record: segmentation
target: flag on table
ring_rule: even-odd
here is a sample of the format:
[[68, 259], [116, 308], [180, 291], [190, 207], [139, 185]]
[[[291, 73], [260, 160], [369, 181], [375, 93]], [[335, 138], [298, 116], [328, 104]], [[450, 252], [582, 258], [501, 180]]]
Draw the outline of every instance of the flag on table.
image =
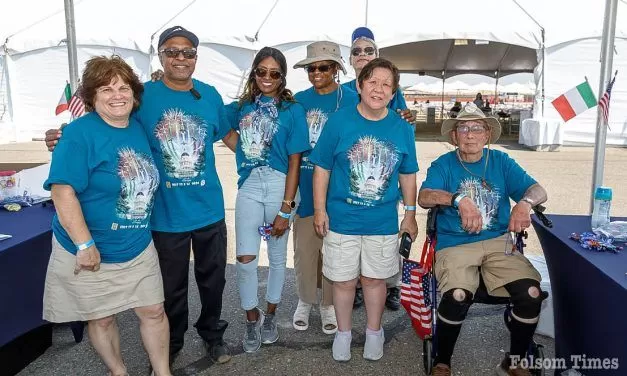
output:
[[431, 334], [432, 326], [432, 318], [431, 311], [432, 303], [430, 293], [431, 286], [430, 285], [432, 276], [430, 272], [426, 273], [417, 262], [403, 258], [402, 278], [401, 283], [401, 303], [410, 316], [412, 325], [418, 336], [422, 339]]
[[611, 95], [611, 91], [615, 81], [617, 72], [616, 72], [613, 79], [611, 80], [606, 89], [603, 95], [599, 101], [598, 104], [601, 109], [603, 118], [605, 123], [605, 124], [609, 124], [609, 108]]
[[77, 118], [85, 114], [85, 107], [83, 102], [81, 98], [75, 93], [70, 100], [69, 104], [68, 109], [74, 118]]
[[58, 115], [63, 112], [67, 110], [68, 110], [69, 104], [71, 97], [72, 97], [71, 92], [70, 84], [66, 83], [63, 93], [55, 110], [55, 115]]
[[568, 121], [579, 114], [597, 105], [597, 100], [587, 80], [586, 81], [578, 85], [574, 88], [561, 95], [551, 102], [562, 117], [564, 121]]

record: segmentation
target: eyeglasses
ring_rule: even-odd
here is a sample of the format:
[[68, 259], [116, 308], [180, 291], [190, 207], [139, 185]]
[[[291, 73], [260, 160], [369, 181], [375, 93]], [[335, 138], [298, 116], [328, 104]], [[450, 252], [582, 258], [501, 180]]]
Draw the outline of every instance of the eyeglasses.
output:
[[283, 75], [280, 71], [272, 70], [264, 69], [266, 68], [257, 67], [254, 71], [255, 75], [259, 78], [263, 78], [267, 77], [268, 73], [271, 79], [276, 80], [280, 79]]
[[328, 64], [326, 65], [321, 65], [317, 66], [311, 65], [306, 66], [305, 68], [308, 73], [314, 73], [317, 71], [322, 72], [320, 73], [325, 73], [330, 71], [333, 65], [334, 64]]
[[191, 59], [195, 58], [197, 54], [197, 50], [194, 48], [187, 48], [183, 49], [173, 48], [168, 48], [164, 49], [159, 51], [159, 52], [170, 58], [176, 58], [182, 53], [184, 58], [187, 59]]
[[484, 133], [487, 129], [484, 126], [476, 124], [478, 125], [470, 125], [472, 126], [464, 125], [458, 126], [456, 129], [457, 133], [464, 134], [472, 133], [475, 134], [480, 134]]
[[353, 56], [358, 56], [362, 54], [363, 53], [366, 55], [370, 56], [375, 54], [376, 51], [374, 47], [367, 47], [363, 48], [363, 49], [359, 47], [354, 47], [351, 52]]

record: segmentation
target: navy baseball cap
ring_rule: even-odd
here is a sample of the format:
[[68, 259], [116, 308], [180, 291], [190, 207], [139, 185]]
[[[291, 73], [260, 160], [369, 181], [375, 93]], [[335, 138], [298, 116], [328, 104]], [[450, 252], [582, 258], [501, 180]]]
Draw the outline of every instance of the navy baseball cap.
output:
[[158, 42], [158, 47], [160, 47], [168, 40], [174, 37], [183, 37], [189, 40], [195, 48], [199, 45], [199, 40], [197, 36], [193, 33], [189, 31], [181, 26], [173, 26], [163, 31], [160, 36]]
[[366, 27], [359, 27], [354, 30], [352, 34], [351, 43], [353, 43], [359, 38], [367, 38], [372, 40], [373, 41], [375, 40], [373, 32], [368, 28]]

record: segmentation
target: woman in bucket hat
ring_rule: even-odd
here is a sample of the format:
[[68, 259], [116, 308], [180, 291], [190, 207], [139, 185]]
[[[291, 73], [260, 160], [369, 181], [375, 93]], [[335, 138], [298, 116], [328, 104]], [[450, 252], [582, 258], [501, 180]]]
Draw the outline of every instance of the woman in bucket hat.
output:
[[[309, 318], [312, 307], [318, 302], [317, 289], [321, 288], [320, 311], [322, 330], [325, 334], [334, 334], [338, 328], [333, 303], [333, 287], [330, 281], [322, 275], [322, 240], [316, 236], [313, 226], [313, 188], [312, 183], [314, 167], [309, 160], [309, 152], [305, 152], [302, 159], [299, 183], [301, 200], [294, 223], [294, 266], [296, 274], [299, 301], [293, 317], [293, 327], [297, 330], [307, 330], [309, 326]], [[359, 100], [356, 92], [339, 84], [339, 71], [346, 73], [338, 44], [326, 41], [320, 41], [307, 45], [307, 57], [295, 64], [293, 68], [304, 68], [308, 75], [309, 80], [313, 86], [296, 94], [295, 99], [305, 107], [309, 130], [309, 142], [313, 149], [325, 125], [329, 115], [344, 107], [356, 106]]]

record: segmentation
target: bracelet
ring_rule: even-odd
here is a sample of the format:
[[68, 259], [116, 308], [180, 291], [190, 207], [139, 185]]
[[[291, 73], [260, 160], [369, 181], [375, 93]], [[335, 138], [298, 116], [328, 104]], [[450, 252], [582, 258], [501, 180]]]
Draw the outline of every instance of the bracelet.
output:
[[93, 239], [90, 240], [84, 243], [79, 244], [75, 244], [76, 248], [77, 252], [78, 251], [84, 250], [94, 245], [95, 243]]
[[407, 211], [416, 211], [416, 207], [415, 205], [411, 206], [413, 205], [404, 205], [404, 210]]
[[467, 195], [462, 193], [457, 193], [453, 201], [453, 206], [456, 210], [457, 209], [460, 202], [463, 198], [467, 197]]
[[280, 210], [279, 209], [278, 216], [279, 216], [285, 219], [289, 219], [291, 218], [291, 214], [285, 213]]

